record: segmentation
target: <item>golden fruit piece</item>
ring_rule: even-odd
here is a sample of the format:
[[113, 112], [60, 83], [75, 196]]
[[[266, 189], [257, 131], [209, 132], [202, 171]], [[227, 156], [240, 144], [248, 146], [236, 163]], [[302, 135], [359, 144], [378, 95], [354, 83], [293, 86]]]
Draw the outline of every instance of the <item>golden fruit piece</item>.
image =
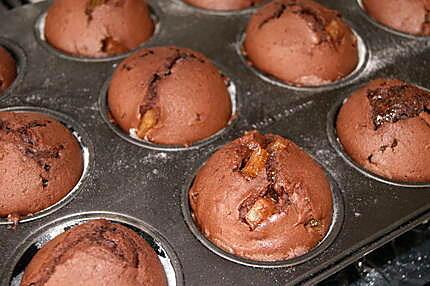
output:
[[267, 219], [276, 212], [276, 206], [273, 200], [266, 198], [262, 198], [258, 200], [257, 200], [250, 210], [248, 212], [245, 218], [246, 221], [251, 228], [251, 229], [255, 229], [261, 222]]
[[279, 140], [277, 140], [273, 142], [269, 145], [267, 149], [268, 149], [273, 152], [280, 151], [284, 150], [287, 146], [282, 142]]
[[101, 41], [102, 47], [101, 46], [101, 51], [106, 53], [110, 55], [122, 53], [127, 51], [128, 50], [124, 45], [119, 42], [115, 40], [111, 37], [106, 37]]
[[139, 138], [145, 138], [146, 135], [148, 131], [154, 127], [157, 123], [158, 119], [158, 112], [154, 109], [148, 109], [150, 110], [146, 111], [142, 118], [138, 127], [137, 134]]
[[312, 228], [320, 227], [320, 222], [316, 219], [312, 219], [306, 224]]
[[344, 36], [344, 32], [341, 26], [339, 21], [335, 20], [332, 20], [325, 28], [326, 31], [330, 36], [332, 40], [337, 42], [337, 41], [341, 40]]
[[252, 152], [252, 153], [248, 161], [243, 169], [241, 170], [242, 174], [243, 174], [249, 177], [255, 178], [261, 171], [265, 169], [265, 165], [267, 160], [269, 156], [269, 153], [264, 149], [259, 146]]

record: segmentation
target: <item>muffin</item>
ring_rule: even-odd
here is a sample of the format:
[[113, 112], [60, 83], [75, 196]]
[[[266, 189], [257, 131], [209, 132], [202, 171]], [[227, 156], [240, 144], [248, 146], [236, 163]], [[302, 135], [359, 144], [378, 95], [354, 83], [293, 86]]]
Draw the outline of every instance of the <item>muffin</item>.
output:
[[152, 36], [154, 28], [149, 9], [144, 0], [55, 0], [48, 10], [46, 18], [44, 32], [46, 40], [54, 47], [66, 53], [78, 56], [82, 56], [96, 58], [110, 56], [126, 52], [137, 47]]
[[430, 36], [430, 0], [362, 0], [363, 7], [369, 15], [382, 24], [399, 31], [410, 34], [421, 36]]
[[49, 116], [32, 112], [0, 112], [0, 216], [16, 221], [22, 216], [33, 214], [58, 202], [71, 191], [80, 179], [83, 169], [83, 160], [80, 146], [75, 138], [65, 126]]
[[16, 63], [14, 59], [10, 53], [4, 48], [0, 46], [0, 96], [3, 91], [4, 91], [12, 84], [15, 79], [17, 74], [17, 70]]
[[264, 0], [184, 0], [184, 2], [188, 2], [187, 3], [200, 8], [213, 10], [226, 11], [239, 10], [251, 7], [263, 1]]
[[430, 182], [430, 93], [411, 84], [395, 79], [378, 79], [369, 83], [352, 94], [341, 108], [338, 115], [336, 128], [338, 137], [346, 153], [358, 164], [369, 171], [392, 180], [404, 182]]
[[278, 135], [263, 135], [254, 131], [226, 145], [213, 154], [198, 173], [189, 192], [189, 199], [193, 218], [203, 234], [217, 246], [230, 253], [241, 257], [259, 261], [273, 261], [289, 259], [305, 254], [322, 240], [328, 231], [332, 220], [333, 206], [330, 184], [323, 170], [311, 157], [292, 142]]
[[311, 0], [276, 0], [260, 8], [252, 17], [248, 25], [244, 42], [244, 52], [251, 64], [261, 71], [286, 83], [301, 86], [314, 86], [327, 84], [340, 79], [351, 73], [356, 68], [359, 58], [358, 53], [357, 40], [353, 32], [343, 20], [338, 12], [329, 9]]
[[212, 135], [227, 125], [230, 119], [232, 107], [226, 81], [213, 64], [203, 55], [189, 49], [173, 47], [157, 47], [149, 49], [142, 49], [125, 60], [118, 66], [113, 75], [108, 92], [108, 103], [113, 120], [126, 132], [135, 137], [159, 144], [170, 145], [189, 145]]
[[142, 285], [161, 286], [167, 285], [166, 277], [160, 261], [151, 246], [140, 236], [130, 229], [117, 223], [113, 223], [105, 220], [94, 220], [75, 227], [61, 234], [50, 241], [37, 252], [26, 269], [20, 286], [29, 286], [38, 285], [42, 286], [59, 285], [63, 286], [74, 285], [88, 285], [95, 286], [99, 285], [134, 286]]

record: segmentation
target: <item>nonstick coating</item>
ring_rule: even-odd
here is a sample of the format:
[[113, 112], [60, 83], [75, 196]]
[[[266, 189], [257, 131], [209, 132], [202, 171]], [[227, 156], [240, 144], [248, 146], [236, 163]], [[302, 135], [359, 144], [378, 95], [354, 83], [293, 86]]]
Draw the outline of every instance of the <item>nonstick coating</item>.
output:
[[[240, 54], [240, 40], [253, 9], [238, 13], [215, 13], [193, 8], [176, 0], [151, 0], [150, 4], [159, 22], [157, 34], [150, 41], [150, 46], [175, 45], [191, 48], [203, 53], [210, 58], [230, 77], [237, 90], [237, 117], [232, 127], [228, 128], [208, 144], [185, 150], [156, 150], [133, 144], [117, 135], [103, 118], [99, 102], [101, 91], [120, 59], [91, 62], [72, 60], [59, 56], [54, 50], [41, 44], [35, 27], [38, 19], [45, 12], [50, 2], [20, 7], [0, 16], [0, 43], [10, 49], [18, 60], [22, 77], [6, 97], [0, 97], [0, 107], [27, 106], [47, 108], [64, 114], [76, 121], [85, 131], [94, 148], [94, 163], [82, 188], [72, 200], [50, 215], [19, 225], [14, 230], [5, 225], [0, 225], [0, 267], [2, 285], [9, 285], [14, 267], [7, 261], [15, 261], [20, 249], [31, 246], [30, 238], [41, 230], [48, 231], [52, 222], [85, 212], [98, 211], [128, 215], [151, 226], [166, 240], [179, 258], [185, 285], [282, 285], [300, 282], [314, 284], [430, 217], [430, 188], [426, 186], [401, 186], [377, 180], [359, 171], [344, 159], [332, 136], [333, 111], [340, 101], [361, 85], [376, 77], [395, 77], [430, 89], [430, 39], [399, 35], [382, 28], [367, 17], [356, 1], [326, 0], [324, 4], [339, 11], [362, 39], [367, 50], [367, 57], [361, 69], [346, 81], [323, 88], [303, 89], [275, 84], [263, 79], [247, 66]], [[343, 221], [339, 233], [325, 250], [311, 259], [291, 267], [263, 268], [246, 266], [223, 258], [210, 250], [199, 241], [187, 225], [183, 210], [182, 200], [195, 173], [217, 148], [252, 129], [257, 129], [264, 133], [277, 133], [292, 140], [307, 151], [322, 165], [338, 187], [344, 208]]]

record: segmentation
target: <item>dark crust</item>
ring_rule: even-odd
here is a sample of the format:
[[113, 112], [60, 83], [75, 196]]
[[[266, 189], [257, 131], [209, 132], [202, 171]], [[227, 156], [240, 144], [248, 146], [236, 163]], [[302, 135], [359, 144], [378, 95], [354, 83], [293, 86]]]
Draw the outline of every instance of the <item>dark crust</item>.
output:
[[372, 120], [375, 130], [377, 129], [386, 123], [394, 123], [398, 121], [416, 117], [423, 112], [429, 112], [430, 100], [430, 93], [410, 84], [400, 83], [397, 85], [389, 86], [385, 83], [379, 87], [374, 89], [369, 89], [367, 92], [367, 97], [370, 103]]
[[[125, 52], [129, 49], [121, 43], [112, 36], [105, 36], [101, 41], [101, 46], [100, 51], [107, 54], [112, 55], [121, 53]], [[84, 13], [87, 17], [88, 26], [93, 19], [94, 10], [103, 5], [112, 5], [115, 7], [119, 7], [123, 6], [124, 2], [123, 0], [88, 0], [86, 6]]]
[[275, 2], [275, 4], [279, 5], [278, 9], [270, 16], [262, 21], [259, 25], [259, 29], [260, 29], [269, 22], [275, 19], [279, 19], [283, 14], [287, 8], [291, 6], [296, 5], [295, 1], [291, 1], [292, 3], [285, 4], [283, 3]]
[[[154, 51], [152, 50], [147, 50], [145, 51], [139, 55], [139, 58], [144, 58], [150, 55], [154, 55]], [[124, 63], [121, 68], [123, 70], [131, 71], [134, 67], [135, 66], [132, 66], [126, 63]]]
[[311, 29], [318, 34], [320, 42], [325, 42], [330, 41], [331, 37], [330, 36], [325, 29], [326, 25], [328, 24], [325, 18], [318, 10], [314, 9], [296, 1], [297, 0], [286, 0], [288, 1], [276, 2], [275, 4], [279, 5], [278, 9], [270, 16], [261, 22], [258, 27], [260, 29], [265, 25], [271, 21], [280, 18], [287, 10], [303, 18]]
[[427, 35], [430, 34], [430, 8], [425, 7], [425, 12], [426, 12], [424, 21], [422, 25], [422, 33], [423, 35]]
[[93, 19], [93, 13], [96, 8], [107, 3], [109, 1], [107, 0], [88, 0], [85, 11], [85, 15], [86, 13], [88, 23], [92, 21]]
[[123, 6], [124, 2], [124, 0], [88, 0], [86, 6], [85, 13], [87, 17], [88, 23], [92, 21], [93, 19], [93, 15], [92, 15], [95, 9], [100, 6], [107, 4], [112, 4], [116, 7], [120, 7]]
[[10, 137], [12, 141], [18, 148], [23, 155], [35, 161], [40, 166], [41, 170], [40, 179], [41, 177], [41, 183], [44, 188], [47, 187], [49, 181], [47, 178], [47, 174], [50, 170], [51, 166], [47, 160], [60, 159], [60, 152], [64, 149], [63, 145], [54, 146], [48, 149], [43, 148], [37, 141], [31, 129], [40, 128], [45, 128], [52, 122], [49, 120], [35, 120], [30, 122], [23, 126], [13, 129], [15, 128], [10, 127], [9, 122], [0, 119], [0, 138], [4, 135]]
[[[40, 279], [31, 283], [30, 286], [41, 286], [46, 283], [55, 271], [56, 267], [67, 261], [68, 256], [66, 254], [71, 251], [76, 247], [82, 245], [88, 248], [95, 246], [104, 249], [115, 256], [121, 263], [125, 263], [129, 267], [138, 268], [140, 263], [139, 258], [139, 254], [142, 250], [133, 238], [128, 233], [117, 227], [113, 224], [106, 221], [98, 221], [97, 224], [86, 225], [78, 231], [72, 232], [59, 244], [57, 245], [52, 253], [51, 259], [45, 263], [41, 269], [42, 273], [39, 273]], [[131, 253], [131, 256], [127, 255], [121, 247], [114, 240], [107, 238], [114, 236], [118, 240], [122, 240], [130, 247], [129, 254]]]
[[[196, 60], [203, 63], [206, 62], [202, 59], [189, 52], [183, 51], [180, 49], [171, 48], [175, 51], [174, 55], [166, 59], [166, 62], [161, 66], [159, 70], [150, 77], [146, 94], [144, 96], [144, 102], [140, 105], [139, 110], [142, 118], [146, 112], [151, 109], [156, 109], [158, 94], [157, 95], [158, 84], [172, 74], [172, 70], [177, 63], [183, 60]], [[145, 57], [152, 54], [153, 56], [154, 52], [150, 50], [139, 56], [141, 57]]]

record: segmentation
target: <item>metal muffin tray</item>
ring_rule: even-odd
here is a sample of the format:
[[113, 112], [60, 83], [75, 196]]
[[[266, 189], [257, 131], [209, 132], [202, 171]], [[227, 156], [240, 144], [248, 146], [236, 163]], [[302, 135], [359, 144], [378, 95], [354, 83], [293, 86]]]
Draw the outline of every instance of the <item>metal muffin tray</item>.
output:
[[[258, 7], [238, 12], [215, 12], [194, 8], [177, 0], [148, 0], [158, 24], [155, 35], [144, 46], [176, 45], [197, 50], [209, 57], [231, 81], [235, 89], [235, 117], [229, 126], [211, 138], [187, 148], [157, 146], [131, 140], [109, 121], [106, 104], [106, 88], [113, 70], [126, 55], [96, 60], [75, 58], [62, 54], [45, 43], [40, 32], [44, 14], [50, 2], [24, 6], [5, 13], [0, 18], [0, 44], [8, 49], [16, 58], [19, 66], [19, 75], [13, 86], [0, 98], [0, 109], [5, 110], [40, 112], [56, 117], [74, 132], [87, 154], [88, 164], [81, 183], [68, 197], [51, 208], [27, 218], [14, 228], [5, 218], [0, 221], [0, 285], [17, 285], [21, 274], [37, 250], [47, 241], [76, 224], [96, 218], [105, 218], [128, 226], [138, 231], [151, 243], [163, 262], [171, 285], [281, 285], [301, 283], [314, 284], [426, 220], [430, 219], [430, 184], [405, 184], [391, 181], [370, 174], [353, 163], [343, 151], [337, 140], [334, 128], [336, 113], [342, 101], [363, 84], [376, 77], [392, 77], [411, 82], [425, 88], [430, 88], [430, 38], [409, 36], [383, 28], [368, 17], [356, 1], [323, 1], [326, 6], [339, 10], [361, 40], [361, 64], [352, 75], [336, 83], [317, 88], [288, 86], [250, 67], [241, 51], [241, 42], [249, 17]], [[335, 218], [330, 233], [317, 247], [306, 255], [292, 260], [270, 263], [259, 263], [238, 258], [223, 252], [201, 236], [190, 215], [186, 193], [197, 171], [213, 152], [224, 144], [253, 129], [266, 133], [275, 133], [291, 139], [304, 149], [322, 165], [331, 181], [335, 204]]]

